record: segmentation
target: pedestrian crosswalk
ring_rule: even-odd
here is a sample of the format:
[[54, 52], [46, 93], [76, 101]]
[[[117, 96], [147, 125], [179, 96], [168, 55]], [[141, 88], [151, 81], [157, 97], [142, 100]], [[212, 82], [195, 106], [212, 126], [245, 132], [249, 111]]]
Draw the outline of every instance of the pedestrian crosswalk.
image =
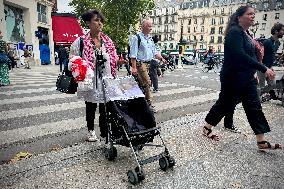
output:
[[[35, 140], [38, 138], [42, 138], [56, 134], [81, 130], [86, 130], [85, 113], [85, 103], [81, 100], [77, 99], [75, 94], [66, 94], [56, 91], [55, 84], [58, 73], [54, 67], [50, 66], [45, 69], [19, 70], [10, 73], [11, 85], [0, 88], [0, 122], [4, 124], [0, 126], [0, 154], [2, 149], [13, 146], [13, 144], [23, 144], [27, 143], [31, 140]], [[159, 82], [159, 93], [153, 93], [155, 107], [158, 115], [162, 115], [166, 110], [167, 112], [185, 109], [191, 106], [214, 101], [218, 96], [218, 91], [206, 88], [196, 86], [181, 84], [177, 82], [170, 82], [165, 78]], [[158, 116], [158, 122], [168, 121], [167, 116]], [[177, 73], [172, 72], [167, 75], [176, 77]], [[75, 112], [79, 115], [74, 116]]]

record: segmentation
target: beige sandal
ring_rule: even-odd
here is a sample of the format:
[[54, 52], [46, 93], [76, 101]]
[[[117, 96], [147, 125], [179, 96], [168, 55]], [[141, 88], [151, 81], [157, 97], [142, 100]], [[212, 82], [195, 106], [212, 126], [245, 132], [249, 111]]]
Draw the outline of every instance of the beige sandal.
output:
[[[282, 146], [279, 144], [274, 144], [274, 148], [268, 141], [259, 141], [261, 142], [257, 142], [258, 148], [262, 150], [265, 149], [274, 150], [278, 149], [282, 149]], [[266, 144], [268, 146], [265, 147], [261, 146], [262, 144]]]

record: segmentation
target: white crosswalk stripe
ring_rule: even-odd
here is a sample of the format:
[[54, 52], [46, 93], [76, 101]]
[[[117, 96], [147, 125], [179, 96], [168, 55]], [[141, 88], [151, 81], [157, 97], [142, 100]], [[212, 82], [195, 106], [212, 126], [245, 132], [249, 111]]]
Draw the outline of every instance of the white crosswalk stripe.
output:
[[1, 92], [0, 90], [0, 94], [5, 95], [19, 94], [23, 94], [36, 93], [42, 92], [55, 91], [56, 89], [56, 87], [51, 87], [46, 88], [40, 88], [34, 89], [18, 90], [13, 91]]
[[0, 105], [8, 104], [21, 103], [26, 103], [30, 102], [39, 101], [55, 99], [70, 98], [74, 96], [71, 94], [65, 94], [59, 93], [57, 94], [45, 95], [29, 97], [17, 98], [10, 99], [0, 100]]
[[[23, 71], [25, 72], [14, 73], [10, 74], [12, 85], [1, 88], [0, 95], [18, 95], [15, 97], [0, 100], [0, 106], [13, 106], [19, 103], [22, 105], [17, 108], [13, 108], [7, 111], [2, 111], [0, 115], [0, 121], [6, 121], [13, 120], [13, 118], [22, 118], [29, 119], [29, 116], [40, 115], [45, 114], [45, 116], [54, 113], [80, 109], [85, 107], [85, 103], [81, 100], [73, 102], [68, 101], [68, 100], [77, 96], [73, 94], [66, 94], [56, 91], [55, 83], [57, 76], [55, 75], [46, 75], [42, 72], [37, 72]], [[189, 94], [185, 97], [176, 99], [169, 98], [168, 100], [154, 102], [154, 106], [158, 112], [169, 111], [176, 108], [182, 108], [189, 105], [201, 103], [214, 100], [218, 97], [218, 93], [210, 89], [186, 85], [182, 84], [165, 82], [161, 81], [159, 85], [160, 92], [152, 94], [156, 100], [163, 97], [170, 97], [171, 95], [178, 96], [184, 93]], [[72, 117], [65, 118], [59, 121], [51, 121], [47, 123], [41, 123], [37, 125], [29, 125], [20, 129], [17, 125], [15, 129], [6, 130], [0, 129], [0, 146], [28, 140], [40, 137], [81, 129], [86, 127], [85, 117], [72, 118]], [[56, 101], [58, 103], [49, 105], [44, 104], [39, 106], [31, 107], [32, 106], [25, 107], [29, 104], [40, 102], [47, 102], [51, 100]], [[191, 77], [191, 75], [183, 74], [183, 77]], [[199, 95], [189, 95], [197, 91]], [[67, 102], [60, 102], [62, 99], [67, 99]], [[51, 92], [55, 92], [51, 94], [44, 94], [47, 92]], [[178, 75], [170, 72], [171, 75], [178, 76]], [[18, 97], [21, 95], [26, 95], [23, 97]]]
[[2, 86], [2, 88], [7, 89], [22, 88], [32, 87], [36, 87], [40, 86], [38, 87], [45, 86], [55, 86], [55, 81], [49, 82], [51, 81], [47, 82], [49, 81], [42, 83], [36, 83], [21, 85], [14, 85], [12, 84], [8, 86]]

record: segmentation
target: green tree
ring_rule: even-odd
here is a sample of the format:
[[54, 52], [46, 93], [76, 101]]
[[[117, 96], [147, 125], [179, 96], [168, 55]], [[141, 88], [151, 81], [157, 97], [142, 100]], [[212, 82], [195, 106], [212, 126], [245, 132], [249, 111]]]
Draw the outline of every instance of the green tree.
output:
[[[104, 24], [104, 31], [114, 42], [118, 48], [125, 48], [128, 44], [128, 30], [130, 25], [134, 26], [138, 23], [140, 16], [144, 14], [149, 10], [151, 10], [154, 6], [153, 0], [73, 0], [70, 2], [70, 6], [73, 6], [75, 10], [75, 14], [80, 18], [80, 15], [87, 10], [92, 9], [96, 9], [102, 12], [106, 19], [106, 21]], [[82, 21], [81, 22], [83, 27], [86, 27]]]

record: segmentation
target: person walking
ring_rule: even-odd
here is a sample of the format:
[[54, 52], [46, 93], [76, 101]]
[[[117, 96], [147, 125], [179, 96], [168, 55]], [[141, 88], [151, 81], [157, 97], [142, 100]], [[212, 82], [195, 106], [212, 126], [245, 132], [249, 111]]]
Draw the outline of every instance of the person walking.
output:
[[[273, 67], [273, 64], [276, 59], [275, 55], [280, 45], [280, 43], [279, 39], [283, 37], [284, 33], [284, 25], [280, 23], [276, 23], [271, 29], [271, 32], [272, 36], [264, 41], [263, 43], [264, 49], [264, 54], [262, 62], [268, 68], [273, 70], [272, 65]], [[265, 81], [267, 82], [268, 86], [271, 86], [275, 84], [275, 80], [274, 79], [272, 80], [267, 77], [266, 76], [266, 75], [260, 72], [258, 72], [259, 83], [259, 87], [262, 88], [266, 87], [265, 86]], [[273, 89], [269, 92], [271, 100], [272, 99], [277, 99], [277, 98]]]
[[67, 49], [63, 47], [65, 46], [61, 45], [59, 47], [58, 54], [59, 60], [60, 72], [62, 72], [62, 64], [63, 66], [64, 68], [66, 64], [66, 63], [68, 60], [68, 58]]
[[[106, 60], [104, 63], [103, 77], [116, 77], [116, 65], [125, 63], [125, 61], [122, 62], [118, 61], [118, 56], [116, 52], [116, 49], [111, 39], [107, 35], [102, 32], [103, 24], [105, 20], [104, 16], [97, 10], [91, 9], [82, 14], [81, 18], [86, 24], [90, 30], [87, 34], [77, 38], [72, 44], [70, 50], [70, 59], [75, 56], [81, 56], [83, 60], [85, 60], [90, 67], [95, 69], [96, 65], [96, 53], [102, 54]], [[78, 85], [77, 93], [78, 97], [85, 99], [86, 109], [86, 116], [87, 128], [89, 132], [87, 140], [91, 142], [94, 142], [98, 140], [97, 136], [95, 132], [94, 127], [95, 112], [97, 108], [97, 103], [99, 103], [99, 125], [101, 133], [101, 137], [107, 137], [107, 131], [106, 114], [105, 110], [103, 91], [101, 83], [102, 83], [102, 78], [98, 77], [98, 75], [93, 76], [93, 90], [87, 90], [81, 89]], [[70, 69], [73, 63], [70, 60], [69, 67]], [[82, 42], [83, 47], [82, 52], [80, 51]], [[98, 74], [96, 71], [95, 74]]]
[[198, 58], [199, 60], [198, 50], [196, 49], [195, 48], [193, 53], [194, 53], [193, 55], [194, 67], [196, 67], [197, 69], [199, 61]]
[[3, 38], [3, 36], [1, 30], [0, 33], [0, 86], [5, 86], [10, 84], [9, 75], [9, 65], [10, 67], [12, 63], [10, 59], [8, 58], [7, 53], [7, 45], [5, 41], [1, 39]]
[[[157, 71], [159, 64], [159, 60], [155, 59], [153, 59], [150, 61], [149, 76], [150, 74], [151, 84], [153, 87], [153, 93], [159, 92], [158, 91], [158, 75]], [[159, 38], [159, 36], [158, 35], [154, 35], [152, 38], [156, 48], [159, 54], [161, 51], [161, 50], [158, 44]]]
[[[280, 45], [279, 38], [282, 38], [284, 33], [284, 25], [280, 23], [275, 23], [271, 30], [271, 34], [274, 35], [268, 39], [264, 40], [263, 44], [264, 48], [264, 54], [260, 56], [264, 58], [259, 58], [259, 62], [260, 61], [267, 67], [271, 69], [272, 69], [272, 65], [275, 59], [275, 55]], [[228, 130], [236, 133], [240, 133], [239, 129], [233, 124], [233, 118], [234, 110], [233, 108], [231, 112], [227, 112], [226, 116], [224, 118], [224, 128]], [[269, 87], [270, 86], [272, 85], [276, 82], [274, 80], [270, 80], [264, 73], [258, 71], [257, 73], [259, 81], [259, 85], [262, 89], [265, 85], [265, 79], [267, 82]], [[273, 99], [277, 99], [277, 98], [273, 89], [269, 92], [270, 94], [270, 98]]]
[[25, 46], [23, 49], [24, 51], [23, 57], [24, 56], [25, 69], [31, 69], [30, 66], [29, 62], [30, 64], [30, 57], [31, 55], [29, 51]]
[[215, 54], [213, 47], [214, 46], [210, 46], [208, 51], [205, 55], [204, 57], [205, 59], [204, 63], [208, 65], [209, 66], [211, 66], [213, 63], [213, 58]]
[[225, 32], [224, 55], [224, 63], [220, 73], [221, 89], [218, 100], [215, 103], [210, 110], [205, 119], [206, 123], [202, 130], [203, 135], [215, 141], [219, 141], [219, 136], [212, 132], [213, 127], [217, 125], [226, 114], [234, 108], [239, 101], [241, 101], [250, 125], [256, 137], [257, 145], [259, 149], [282, 149], [281, 144], [272, 144], [266, 141], [264, 134], [271, 131], [269, 125], [263, 113], [259, 97], [257, 91], [257, 82], [254, 76], [257, 70], [262, 72], [271, 79], [275, 78], [275, 73], [270, 69], [258, 62], [256, 50], [256, 43], [248, 32], [249, 27], [253, 25], [255, 17], [255, 10], [249, 6], [240, 6], [230, 18]]
[[[151, 60], [155, 58], [161, 61], [166, 64], [166, 60], [159, 54], [157, 50], [153, 40], [150, 34], [152, 30], [152, 21], [149, 19], [144, 19], [142, 22], [142, 31], [140, 32], [132, 38], [130, 46], [130, 55], [132, 67], [132, 74], [134, 75], [138, 75], [138, 77], [140, 84], [143, 88], [144, 93], [147, 101], [151, 109], [155, 112], [156, 112], [152, 103], [152, 96], [150, 88], [151, 87], [151, 83], [149, 75], [149, 67]], [[139, 46], [138, 45], [138, 36], [141, 40], [141, 42]]]

